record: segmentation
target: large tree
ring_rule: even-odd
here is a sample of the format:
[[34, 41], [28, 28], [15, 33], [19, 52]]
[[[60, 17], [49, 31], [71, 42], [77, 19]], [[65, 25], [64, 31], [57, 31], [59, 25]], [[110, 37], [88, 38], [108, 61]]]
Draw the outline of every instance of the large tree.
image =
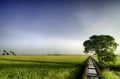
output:
[[114, 52], [116, 49], [118, 45], [115, 41], [115, 40], [112, 36], [108, 35], [94, 35], [90, 37], [88, 41], [87, 39], [83, 44], [84, 48], [84, 52], [86, 53], [93, 52], [98, 55], [98, 59], [100, 63], [105, 63], [114, 62], [116, 56], [115, 56]]

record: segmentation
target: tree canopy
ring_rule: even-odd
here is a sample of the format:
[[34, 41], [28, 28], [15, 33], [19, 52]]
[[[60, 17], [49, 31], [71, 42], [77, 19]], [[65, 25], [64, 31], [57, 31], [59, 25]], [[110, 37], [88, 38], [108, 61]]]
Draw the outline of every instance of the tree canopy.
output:
[[115, 41], [115, 40], [112, 36], [108, 35], [94, 35], [90, 37], [88, 41], [87, 39], [83, 44], [84, 48], [84, 52], [87, 53], [92, 52], [96, 52], [94, 53], [98, 55], [98, 59], [101, 63], [108, 62], [108, 63], [112, 61], [113, 62], [115, 58], [115, 56], [113, 52], [115, 51], [118, 45]]

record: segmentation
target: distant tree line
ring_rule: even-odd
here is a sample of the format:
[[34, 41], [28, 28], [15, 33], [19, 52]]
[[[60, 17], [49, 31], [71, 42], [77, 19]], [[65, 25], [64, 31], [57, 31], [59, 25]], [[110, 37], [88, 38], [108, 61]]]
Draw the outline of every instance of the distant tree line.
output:
[[4, 49], [2, 55], [14, 55], [15, 56], [16, 55], [15, 52], [12, 51], [8, 52], [5, 50]]

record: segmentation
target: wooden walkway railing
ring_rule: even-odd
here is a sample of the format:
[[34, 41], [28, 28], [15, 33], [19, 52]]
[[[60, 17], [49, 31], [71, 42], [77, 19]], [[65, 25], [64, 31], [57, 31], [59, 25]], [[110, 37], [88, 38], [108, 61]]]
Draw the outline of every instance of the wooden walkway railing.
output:
[[94, 59], [91, 57], [89, 57], [88, 60], [87, 65], [86, 65], [84, 73], [82, 79], [104, 79], [98, 67], [95, 63]]

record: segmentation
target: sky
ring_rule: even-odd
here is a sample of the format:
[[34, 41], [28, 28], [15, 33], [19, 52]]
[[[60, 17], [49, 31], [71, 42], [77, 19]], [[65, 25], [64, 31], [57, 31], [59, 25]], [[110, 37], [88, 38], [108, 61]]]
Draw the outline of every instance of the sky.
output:
[[[92, 1], [86, 0], [1, 0], [0, 3], [0, 52], [2, 53], [4, 49], [8, 51], [12, 50], [14, 51], [18, 54], [83, 54], [84, 49], [83, 44], [84, 41], [89, 39], [90, 36], [95, 35], [101, 35], [101, 34], [113, 36], [118, 44], [120, 44], [120, 3], [119, 1], [105, 0], [90, 0]], [[119, 54], [120, 49], [119, 45], [116, 52]]]

